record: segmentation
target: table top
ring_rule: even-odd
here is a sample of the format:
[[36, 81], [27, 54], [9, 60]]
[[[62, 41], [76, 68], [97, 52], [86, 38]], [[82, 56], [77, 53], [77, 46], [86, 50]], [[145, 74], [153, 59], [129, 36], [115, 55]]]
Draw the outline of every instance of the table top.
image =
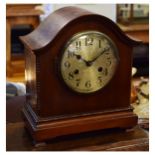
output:
[[103, 130], [92, 132], [65, 136], [54, 138], [52, 140], [44, 142], [45, 143], [39, 143], [35, 144], [32, 140], [26, 129], [24, 127], [24, 122], [20, 122], [16, 123], [8, 123], [6, 127], [6, 145], [7, 151], [147, 151], [149, 148], [148, 132], [138, 127], [136, 127], [132, 130], [130, 131], [116, 130]]

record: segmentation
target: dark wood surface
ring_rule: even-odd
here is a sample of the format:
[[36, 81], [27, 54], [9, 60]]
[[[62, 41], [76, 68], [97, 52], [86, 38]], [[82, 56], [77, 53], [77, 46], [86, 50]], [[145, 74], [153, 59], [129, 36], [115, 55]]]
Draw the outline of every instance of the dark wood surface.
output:
[[23, 104], [25, 100], [25, 96], [21, 96], [19, 97], [15, 97], [11, 99], [7, 100], [6, 111], [6, 118], [7, 122], [6, 127], [6, 150], [9, 151], [68, 151], [104, 151], [148, 151], [149, 149], [149, 135], [148, 131], [143, 129], [138, 126], [137, 126], [132, 130], [128, 130], [128, 131], [116, 129], [106, 130], [102, 130], [80, 134], [76, 134], [72, 135], [57, 137], [50, 140], [45, 143], [42, 143], [34, 144], [32, 139], [25, 127], [25, 125], [23, 121], [21, 110], [23, 108]]
[[6, 147], [7, 151], [74, 151], [126, 151], [148, 151], [149, 147], [148, 132], [138, 127], [134, 128], [132, 131], [114, 130], [103, 130], [99, 131], [80, 134], [64, 136], [58, 137], [46, 142], [47, 143], [42, 143], [34, 144], [33, 141], [27, 131], [24, 127], [24, 123], [23, 122], [20, 122], [16, 123], [8, 123], [6, 127]]

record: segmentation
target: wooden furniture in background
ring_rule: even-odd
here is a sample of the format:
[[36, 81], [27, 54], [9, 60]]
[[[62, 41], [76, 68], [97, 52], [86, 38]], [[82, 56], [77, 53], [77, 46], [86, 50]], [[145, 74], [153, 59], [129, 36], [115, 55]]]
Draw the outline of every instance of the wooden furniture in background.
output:
[[136, 24], [126, 25], [118, 24], [121, 29], [125, 32], [125, 34], [136, 39], [143, 41], [145, 43], [149, 43], [149, 25], [147, 24]]
[[148, 24], [149, 22], [149, 5], [147, 4], [118, 4], [116, 5], [117, 13], [117, 22], [118, 22], [124, 25], [139, 24]]
[[39, 16], [43, 13], [41, 10], [35, 9], [38, 4], [10, 4], [6, 6], [6, 40], [6, 65], [7, 76], [10, 77], [14, 75], [16, 73], [21, 74], [24, 76], [25, 65], [24, 56], [22, 57], [20, 57], [14, 60], [12, 59], [11, 48], [11, 29], [13, 26], [20, 25], [29, 25], [33, 27], [34, 28], [36, 28], [40, 22], [39, 20]]

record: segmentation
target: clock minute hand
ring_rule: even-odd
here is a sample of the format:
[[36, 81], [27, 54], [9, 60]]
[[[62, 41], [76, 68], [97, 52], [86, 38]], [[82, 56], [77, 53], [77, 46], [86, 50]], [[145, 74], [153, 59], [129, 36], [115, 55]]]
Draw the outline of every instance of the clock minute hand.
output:
[[95, 61], [104, 53], [110, 49], [109, 47], [107, 48], [105, 48], [98, 56], [93, 59], [94, 60], [89, 61], [89, 63], [91, 63]]

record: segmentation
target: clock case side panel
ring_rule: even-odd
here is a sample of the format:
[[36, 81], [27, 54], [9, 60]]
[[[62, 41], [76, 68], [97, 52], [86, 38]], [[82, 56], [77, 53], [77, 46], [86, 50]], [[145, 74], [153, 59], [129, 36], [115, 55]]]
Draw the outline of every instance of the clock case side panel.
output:
[[37, 77], [36, 75], [38, 71], [38, 66], [39, 66], [37, 61], [36, 60], [36, 56], [29, 48], [25, 46], [25, 72], [26, 88], [26, 102], [24, 106], [26, 107], [27, 106], [31, 107], [32, 110], [37, 113], [37, 112], [39, 108], [39, 98], [38, 100], [39, 83], [37, 83]]

